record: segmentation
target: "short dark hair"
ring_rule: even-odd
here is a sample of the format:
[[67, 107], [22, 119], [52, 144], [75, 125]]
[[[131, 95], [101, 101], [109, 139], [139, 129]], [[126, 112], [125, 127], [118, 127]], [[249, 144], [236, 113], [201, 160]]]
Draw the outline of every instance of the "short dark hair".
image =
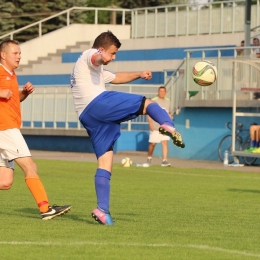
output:
[[93, 44], [92, 48], [97, 48], [102, 47], [106, 49], [107, 49], [109, 46], [114, 45], [119, 49], [121, 45], [120, 41], [118, 39], [112, 32], [108, 30], [107, 32], [104, 32], [99, 35], [95, 40]]
[[20, 45], [19, 44], [19, 42], [15, 40], [7, 39], [9, 40], [5, 40], [0, 43], [0, 52], [4, 51], [8, 46], [10, 44]]
[[257, 38], [253, 38], [253, 41], [257, 40], [258, 41], [260, 40]]
[[158, 88], [158, 92], [160, 89], [164, 89], [166, 92], [166, 87], [165, 86], [161, 86]]
[[14, 40], [8, 39], [9, 40], [4, 40], [4, 41], [0, 43], [0, 62], [1, 60], [1, 53], [6, 51], [8, 48], [10, 43], [11, 44], [19, 45], [19, 42]]
[[244, 43], [244, 40], [242, 40], [241, 43]]

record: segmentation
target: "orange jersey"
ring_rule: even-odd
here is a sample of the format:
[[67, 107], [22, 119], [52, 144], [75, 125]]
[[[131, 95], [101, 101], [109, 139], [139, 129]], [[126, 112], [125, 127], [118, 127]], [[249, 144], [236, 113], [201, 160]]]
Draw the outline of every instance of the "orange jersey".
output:
[[17, 78], [15, 73], [11, 74], [0, 64], [0, 90], [4, 89], [8, 89], [12, 91], [12, 95], [10, 99], [9, 100], [2, 98], [0, 98], [0, 131], [3, 130], [14, 128], [16, 128], [20, 129], [21, 123], [20, 99], [20, 96], [18, 83]]

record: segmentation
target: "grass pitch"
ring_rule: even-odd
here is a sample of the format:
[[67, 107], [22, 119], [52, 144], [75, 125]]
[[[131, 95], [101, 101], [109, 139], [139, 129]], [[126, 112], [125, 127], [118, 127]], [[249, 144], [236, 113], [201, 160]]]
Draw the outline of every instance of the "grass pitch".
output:
[[67, 215], [48, 221], [42, 221], [34, 200], [25, 184], [22, 172], [16, 167], [14, 184], [10, 191], [1, 191], [0, 227], [0, 258], [4, 260], [65, 259], [106, 259], [110, 260], [149, 259], [203, 260], [208, 259], [260, 259], [260, 174], [201, 169], [185, 169], [153, 166], [148, 168], [135, 167], [125, 168], [115, 164], [111, 181], [111, 215], [116, 221], [113, 227], [100, 225], [91, 218], [91, 211], [96, 207], [96, 201], [93, 178], [96, 167], [96, 163], [41, 160], [36, 160], [39, 169], [39, 173], [47, 191], [50, 202], [57, 205], [72, 204], [72, 209]]

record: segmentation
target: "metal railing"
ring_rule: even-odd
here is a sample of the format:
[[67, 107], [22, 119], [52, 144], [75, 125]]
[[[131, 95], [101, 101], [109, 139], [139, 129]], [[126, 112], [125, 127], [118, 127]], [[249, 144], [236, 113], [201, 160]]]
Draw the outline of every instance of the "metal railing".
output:
[[122, 20], [121, 24], [124, 25], [126, 24], [126, 13], [130, 13], [132, 11], [128, 9], [118, 8], [104, 8], [98, 7], [100, 8], [88, 7], [73, 7], [68, 9], [51, 16], [48, 17], [39, 21], [26, 26], [16, 30], [9, 33], [3, 34], [5, 35], [0, 36], [0, 40], [1, 39], [7, 38], [14, 39], [14, 35], [19, 33], [29, 28], [37, 26], [38, 28], [38, 37], [41, 37], [43, 34], [43, 30], [44, 22], [46, 22], [54, 18], [60, 17], [61, 16], [66, 15], [66, 25], [63, 27], [71, 25], [71, 14], [75, 11], [93, 12], [94, 10], [94, 19], [93, 24], [99, 24], [99, 19], [98, 19], [100, 10], [101, 11], [118, 12], [121, 14]]
[[[199, 102], [204, 101], [223, 101], [228, 100], [232, 102], [232, 94], [234, 90], [238, 90], [245, 87], [256, 88], [260, 88], [260, 75], [258, 70], [260, 67], [260, 58], [256, 58], [253, 54], [241, 57], [236, 55], [236, 48], [232, 47], [227, 48], [205, 49], [198, 49], [186, 50], [187, 56], [174, 71], [170, 77], [165, 70], [165, 86], [167, 90], [168, 96], [171, 100], [173, 109], [177, 114], [184, 99], [186, 101], [194, 100]], [[57, 129], [81, 129], [82, 127], [75, 112], [73, 101], [69, 86], [64, 86], [54, 87], [48, 86], [44, 87], [36, 86], [35, 92], [21, 104], [22, 110], [23, 128], [40, 128], [44, 129], [48, 128]], [[191, 70], [195, 63], [204, 59], [210, 60], [216, 65], [218, 72], [217, 81], [208, 87], [201, 87], [194, 82], [191, 75]], [[125, 85], [108, 85], [106, 90], [112, 90], [140, 94], [145, 95], [148, 99], [157, 95], [159, 85], [135, 85], [127, 84]], [[140, 116], [134, 120], [129, 121], [121, 125], [121, 129], [130, 131], [133, 130], [149, 130], [146, 116]], [[251, 92], [250, 96], [241, 95], [239, 99], [246, 98], [250, 100], [255, 99]], [[235, 81], [233, 78], [234, 67], [234, 61], [237, 61]], [[234, 55], [226, 56], [222, 55], [226, 52], [231, 50]], [[217, 55], [211, 57], [212, 51], [216, 51]], [[255, 47], [244, 47], [245, 50], [250, 48], [252, 51]], [[199, 58], [198, 52], [201, 54]]]
[[[22, 128], [53, 129], [83, 129], [83, 128], [79, 121], [74, 107], [73, 98], [71, 93], [70, 86], [59, 86], [55, 87], [47, 86], [44, 87], [36, 86], [35, 92], [28, 97], [25, 101], [21, 103], [22, 119]], [[157, 95], [158, 85], [108, 85], [107, 90], [123, 91], [125, 92], [142, 94], [149, 98], [151, 98]], [[133, 130], [148, 130], [148, 125], [147, 116], [139, 116], [138, 118], [121, 124], [121, 129], [130, 131]]]
[[[172, 102], [172, 106], [176, 112], [183, 101], [195, 100], [200, 101], [223, 101], [227, 100], [231, 101], [233, 97], [232, 95], [234, 90], [239, 90], [246, 87], [255, 88], [260, 88], [260, 77], [259, 72], [260, 64], [260, 60], [253, 52], [254, 49], [258, 49], [258, 47], [243, 47], [244, 50], [250, 50], [251, 54], [243, 56], [237, 56], [236, 49], [242, 47], [226, 47], [228, 48], [196, 49], [184, 50], [187, 54], [185, 58], [180, 65], [168, 80], [165, 85], [170, 94]], [[217, 81], [208, 87], [202, 87], [195, 83], [191, 75], [192, 67], [200, 60], [209, 60], [214, 63], [218, 71]], [[224, 56], [223, 53], [231, 50], [234, 54], [231, 56]], [[239, 64], [235, 67], [236, 71], [236, 76], [234, 79], [234, 60]], [[217, 52], [217, 56], [213, 57], [207, 54], [212, 54], [212, 50]], [[254, 98], [251, 91], [250, 97], [245, 97], [252, 101]], [[246, 95], [240, 95], [239, 99], [243, 100]], [[192, 56], [198, 56], [198, 53], [202, 54], [197, 58], [193, 58]]]
[[[162, 6], [132, 9], [114, 8], [73, 7], [29, 25], [1, 36], [0, 39], [9, 38], [14, 39], [16, 34], [21, 32], [29, 28], [37, 26], [38, 28], [38, 36], [41, 37], [42, 35], [44, 23], [54, 18], [66, 15], [66, 23], [64, 23], [64, 27], [73, 23], [71, 15], [76, 11], [87, 12], [94, 12], [94, 19], [93, 24], [99, 24], [99, 14], [101, 11], [116, 12], [121, 18], [121, 24], [125, 25], [128, 20], [131, 25], [131, 37], [134, 38], [161, 37], [187, 35], [211, 34], [218, 33], [222, 34], [227, 33], [243, 32], [244, 28], [245, 0], [239, 0], [237, 1], [225, 1], [208, 3], [206, 9], [200, 9], [201, 4], [186, 4]], [[260, 32], [259, 23], [260, 25], [260, 0], [257, 0], [255, 4], [251, 6], [251, 27], [254, 32]], [[129, 13], [129, 17], [125, 16]]]
[[[132, 18], [131, 22], [132, 28], [132, 38], [161, 37], [187, 35], [212, 34], [217, 33], [221, 34], [226, 33], [244, 32], [245, 1], [222, 1], [220, 2], [212, 2], [206, 4], [207, 8], [203, 9], [200, 9], [201, 4], [186, 4], [161, 6], [146, 8], [138, 8], [132, 10]], [[260, 29], [257, 27], [260, 23], [260, 9], [259, 0], [257, 0], [255, 5], [252, 5], [251, 10], [251, 25], [254, 29], [254, 31], [260, 31]]]

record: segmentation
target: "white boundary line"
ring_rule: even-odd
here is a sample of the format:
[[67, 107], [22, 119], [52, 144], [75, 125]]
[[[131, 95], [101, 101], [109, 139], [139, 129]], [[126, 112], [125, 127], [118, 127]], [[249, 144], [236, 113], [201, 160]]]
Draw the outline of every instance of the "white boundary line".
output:
[[80, 242], [53, 242], [49, 241], [45, 242], [37, 242], [25, 241], [21, 242], [17, 241], [0, 241], [0, 245], [6, 245], [19, 246], [28, 245], [33, 246], [31, 245], [42, 246], [80, 246], [88, 245], [99, 246], [114, 246], [135, 247], [167, 247], [172, 248], [176, 247], [187, 248], [192, 248], [200, 250], [214, 251], [231, 254], [257, 258], [260, 258], [260, 254], [256, 254], [248, 252], [235, 250], [226, 249], [217, 247], [213, 247], [205, 245], [197, 245], [189, 244], [185, 245], [177, 244], [152, 244], [130, 243], [121, 243], [99, 242], [84, 241]]

